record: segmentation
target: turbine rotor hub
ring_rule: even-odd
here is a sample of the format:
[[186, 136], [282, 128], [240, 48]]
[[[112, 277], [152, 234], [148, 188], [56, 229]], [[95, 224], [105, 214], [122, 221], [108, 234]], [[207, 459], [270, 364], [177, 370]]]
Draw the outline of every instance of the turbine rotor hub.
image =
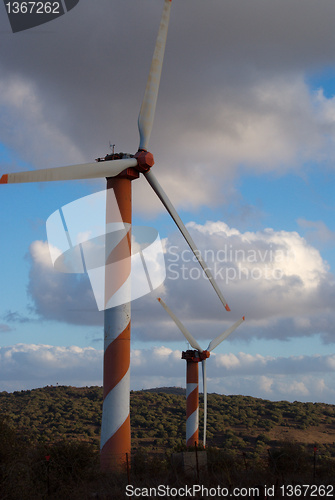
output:
[[149, 152], [144, 150], [139, 150], [134, 156], [137, 160], [138, 163], [137, 168], [141, 173], [145, 173], [149, 171], [154, 164], [154, 159], [153, 154]]

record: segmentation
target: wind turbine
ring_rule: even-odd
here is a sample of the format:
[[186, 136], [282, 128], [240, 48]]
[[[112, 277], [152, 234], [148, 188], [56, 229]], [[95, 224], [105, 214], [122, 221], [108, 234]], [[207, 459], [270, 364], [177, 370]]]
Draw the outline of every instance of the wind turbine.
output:
[[224, 340], [245, 320], [244, 316], [233, 324], [231, 327], [211, 341], [206, 350], [203, 350], [191, 334], [185, 327], [160, 297], [158, 300], [174, 321], [189, 343], [195, 350], [188, 350], [182, 353], [182, 359], [187, 360], [186, 387], [186, 412], [187, 416], [186, 425], [186, 443], [187, 447], [194, 446], [194, 442], [198, 443], [199, 429], [199, 390], [198, 363], [202, 361], [204, 403], [204, 428], [203, 445], [206, 446], [207, 407], [207, 387], [206, 364], [206, 359], [209, 358], [211, 352]]
[[[130, 229], [132, 208], [131, 199], [131, 182], [142, 173], [171, 216], [196, 257], [226, 310], [230, 310], [226, 301], [189, 233], [166, 194], [151, 170], [154, 163], [153, 155], [147, 150], [152, 129], [165, 49], [171, 5], [171, 0], [164, 0], [164, 7], [146, 87], [138, 119], [138, 126], [140, 138], [137, 154], [113, 154], [100, 159], [96, 162], [24, 172], [3, 174], [0, 180], [0, 184], [58, 181], [100, 178], [107, 177], [107, 193], [111, 190], [116, 198], [123, 223]], [[110, 470], [123, 467], [126, 461], [130, 459], [131, 444], [130, 435], [130, 417], [129, 413], [130, 401], [130, 312], [130, 301], [119, 306], [104, 309], [104, 354], [103, 387], [103, 408], [100, 453], [102, 470]], [[117, 280], [119, 289], [123, 286], [129, 289], [131, 244], [130, 230], [106, 258], [106, 264], [111, 261], [120, 263], [117, 278], [106, 270], [105, 303], [107, 305], [115, 290]], [[106, 226], [114, 222], [109, 199], [107, 195]]]

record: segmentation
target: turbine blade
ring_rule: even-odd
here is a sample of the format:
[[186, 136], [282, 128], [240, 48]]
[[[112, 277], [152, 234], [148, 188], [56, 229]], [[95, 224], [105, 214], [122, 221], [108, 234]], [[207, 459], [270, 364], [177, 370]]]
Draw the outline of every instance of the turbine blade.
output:
[[174, 321], [192, 347], [197, 350], [201, 353], [203, 350], [198, 343], [191, 334], [179, 320], [161, 298], [158, 298], [158, 300]]
[[138, 124], [140, 139], [139, 149], [147, 150], [154, 119], [156, 105], [162, 69], [165, 48], [171, 7], [171, 0], [165, 0], [163, 11], [153, 56], [145, 91], [138, 119]]
[[0, 184], [39, 182], [62, 181], [67, 180], [86, 179], [108, 177], [116, 176], [124, 170], [128, 168], [137, 166], [137, 161], [134, 157], [127, 159], [123, 159], [90, 163], [52, 168], [21, 172], [5, 174], [0, 178]]
[[208, 346], [207, 351], [211, 352], [214, 349], [225, 339], [245, 320], [245, 319], [244, 315], [242, 318], [237, 321], [228, 329], [220, 335], [213, 340], [212, 340]]
[[203, 383], [204, 406], [204, 427], [203, 444], [204, 448], [206, 445], [206, 437], [207, 417], [207, 385], [206, 366], [206, 359], [205, 359], [203, 360], [202, 361]]
[[147, 180], [169, 213], [184, 237], [204, 271], [222, 303], [227, 311], [231, 311], [217, 284], [214, 279], [211, 272], [207, 266], [189, 233], [179, 216], [168, 197], [152, 172], [153, 171], [149, 171], [144, 174]]

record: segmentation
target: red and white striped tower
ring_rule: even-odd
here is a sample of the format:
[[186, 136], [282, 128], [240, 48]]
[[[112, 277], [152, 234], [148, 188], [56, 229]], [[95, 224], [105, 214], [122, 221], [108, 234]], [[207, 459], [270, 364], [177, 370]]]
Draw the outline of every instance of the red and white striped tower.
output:
[[[106, 247], [105, 296], [106, 308], [114, 294], [122, 289], [129, 300], [124, 304], [105, 309], [104, 314], [104, 357], [103, 380], [103, 407], [101, 433], [101, 449], [100, 458], [102, 470], [109, 471], [123, 468], [127, 458], [127, 453], [130, 461], [131, 444], [130, 423], [130, 331], [131, 309], [130, 303], [131, 243], [131, 181], [140, 175], [136, 169], [127, 169], [118, 176], [107, 179], [107, 207], [106, 214], [107, 238], [109, 229], [108, 224], [112, 225], [120, 221], [115, 220], [115, 215], [121, 215], [121, 219], [126, 229], [122, 238], [114, 248], [109, 249], [106, 240]], [[115, 214], [113, 207], [116, 198], [120, 214]]]
[[198, 364], [200, 360], [198, 351], [189, 350], [182, 353], [182, 359], [187, 360], [186, 383], [186, 443], [187, 447], [195, 446], [195, 442], [198, 446], [199, 436], [199, 389]]

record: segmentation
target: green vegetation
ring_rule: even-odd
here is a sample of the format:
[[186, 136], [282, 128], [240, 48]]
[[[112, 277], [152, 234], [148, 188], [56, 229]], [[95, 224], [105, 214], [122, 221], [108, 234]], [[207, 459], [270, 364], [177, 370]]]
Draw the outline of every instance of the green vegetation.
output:
[[[95, 491], [99, 491], [102, 498], [124, 498], [124, 488], [116, 485], [126, 484], [127, 478], [106, 477], [99, 472], [99, 441], [102, 401], [102, 389], [98, 387], [81, 388], [58, 386], [12, 393], [0, 392], [0, 497], [10, 499], [45, 498], [47, 487], [52, 498], [88, 498]], [[236, 485], [243, 479], [243, 485], [258, 478], [258, 483], [295, 480], [330, 482], [335, 475], [335, 407], [331, 405], [281, 401], [273, 402], [250, 397], [209, 394], [208, 399], [208, 458], [209, 476], [222, 480], [223, 484]], [[133, 452], [131, 475], [144, 485], [149, 473], [161, 484], [174, 484], [182, 478], [172, 467], [170, 457], [173, 452], [184, 449], [185, 435], [185, 391], [176, 387], [146, 391], [131, 392], [131, 415]], [[113, 497], [103, 492], [103, 488], [113, 489]], [[200, 437], [202, 434], [202, 408], [200, 414]], [[50, 463], [45, 459], [50, 454]]]
[[[207, 437], [208, 445], [248, 451], [254, 450], [256, 444], [288, 440], [312, 445], [316, 442], [333, 457], [335, 436], [335, 409], [334, 405], [295, 402], [291, 403], [285, 401], [273, 402], [250, 397], [208, 394], [208, 418]], [[0, 393], [0, 402], [1, 414], [21, 435], [25, 435], [30, 442], [44, 443], [62, 440], [82, 440], [98, 448], [101, 420], [102, 398], [102, 388], [98, 387], [79, 388], [60, 386], [50, 386], [40, 389], [10, 393], [4, 392]], [[149, 449], [171, 448], [185, 441], [185, 390], [177, 388], [164, 388], [151, 390], [131, 392], [131, 414], [132, 436], [135, 449], [139, 446]], [[202, 399], [200, 395], [200, 436], [202, 433]], [[311, 434], [315, 435], [311, 442]]]

